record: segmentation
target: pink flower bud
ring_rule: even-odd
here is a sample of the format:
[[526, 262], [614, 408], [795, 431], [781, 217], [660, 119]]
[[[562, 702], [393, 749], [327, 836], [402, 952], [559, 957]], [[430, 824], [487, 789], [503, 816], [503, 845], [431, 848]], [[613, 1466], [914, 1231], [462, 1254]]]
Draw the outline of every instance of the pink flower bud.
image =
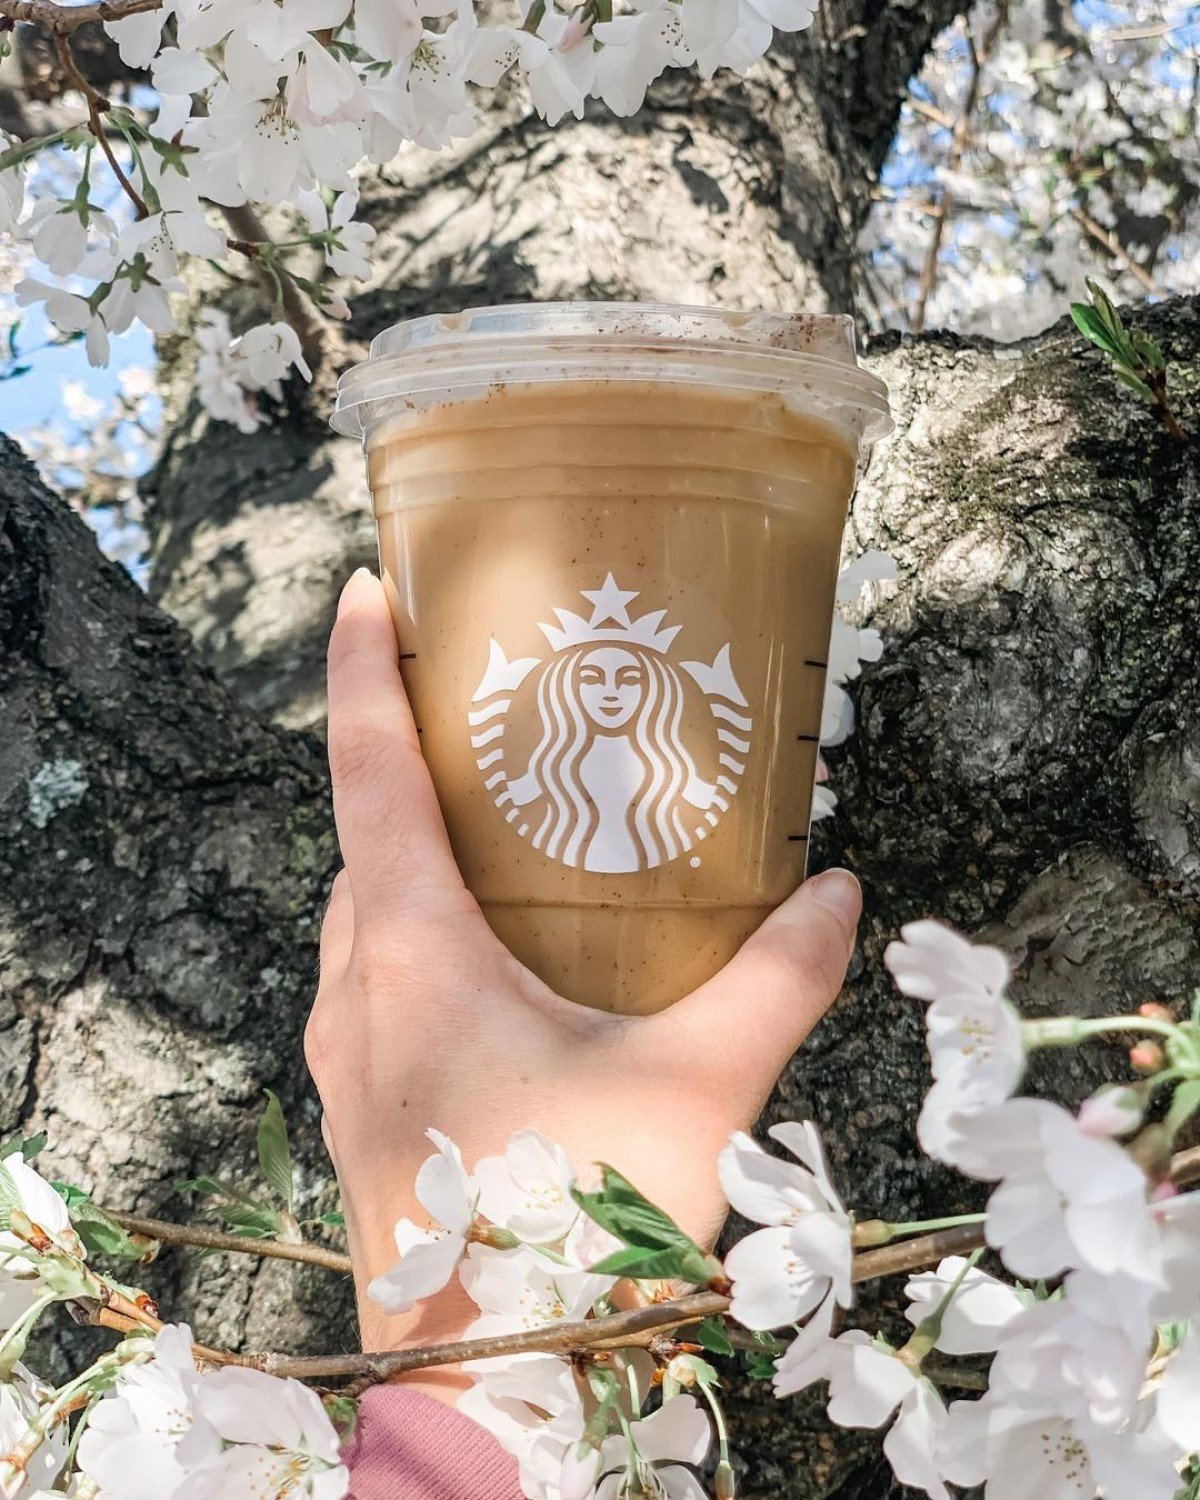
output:
[[1166, 1061], [1163, 1049], [1157, 1042], [1143, 1040], [1130, 1049], [1129, 1058], [1131, 1066], [1135, 1071], [1146, 1074], [1158, 1073], [1164, 1066]]

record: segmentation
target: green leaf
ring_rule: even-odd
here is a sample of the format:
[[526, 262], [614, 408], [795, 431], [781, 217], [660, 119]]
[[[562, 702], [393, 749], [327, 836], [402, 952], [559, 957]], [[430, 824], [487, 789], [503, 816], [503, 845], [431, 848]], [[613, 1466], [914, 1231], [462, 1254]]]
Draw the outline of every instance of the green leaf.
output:
[[613, 1253], [589, 1269], [596, 1274], [627, 1277], [645, 1280], [685, 1279], [690, 1281], [705, 1280], [703, 1264], [698, 1267], [689, 1252], [674, 1247], [658, 1250], [650, 1250], [635, 1246], [630, 1246]]
[[1072, 319], [1080, 332], [1095, 345], [1116, 358], [1122, 357], [1123, 349], [1121, 341], [1114, 337], [1102, 318], [1094, 308], [1082, 303], [1072, 303], [1070, 307]]
[[221, 1219], [239, 1234], [249, 1238], [275, 1238], [282, 1232], [283, 1226], [279, 1211], [269, 1206], [248, 1207], [240, 1204], [226, 1204], [218, 1207], [218, 1213]]
[[603, 1227], [626, 1243], [648, 1249], [700, 1249], [666, 1213], [651, 1203], [625, 1178], [609, 1165], [601, 1164], [603, 1187], [598, 1193], [587, 1193], [572, 1187], [572, 1196], [582, 1210]]
[[1086, 282], [1092, 301], [1093, 306], [1103, 323], [1116, 338], [1120, 339], [1124, 337], [1124, 328], [1119, 315], [1106, 291], [1093, 279], [1089, 277]]
[[1118, 365], [1113, 369], [1117, 379], [1142, 399], [1150, 404], [1154, 404], [1156, 400], [1154, 393], [1148, 385], [1139, 377], [1128, 369]]
[[1140, 330], [1134, 330], [1131, 334], [1131, 343], [1134, 351], [1145, 366], [1154, 370], [1163, 370], [1166, 366], [1166, 361], [1160, 345], [1156, 341]]
[[776, 1357], [764, 1351], [754, 1351], [747, 1356], [746, 1367], [748, 1376], [753, 1379], [766, 1380], [772, 1379], [775, 1373]]
[[279, 1099], [272, 1091], [266, 1090], [268, 1104], [259, 1121], [257, 1137], [258, 1158], [264, 1177], [287, 1211], [291, 1212], [293, 1201], [293, 1168], [286, 1124]]
[[195, 1193], [201, 1195], [241, 1196], [239, 1192], [215, 1178], [203, 1175], [196, 1178], [179, 1182], [176, 1186], [178, 1191], [182, 1193]]
[[13, 1136], [0, 1145], [0, 1161], [18, 1151], [26, 1163], [31, 1162], [43, 1150], [48, 1140], [43, 1131], [29, 1137]]
[[[118, 1222], [104, 1210], [76, 1190], [66, 1190], [78, 1195], [77, 1202], [67, 1198], [72, 1224], [89, 1253], [96, 1253], [140, 1262], [147, 1258], [147, 1245], [136, 1243]], [[56, 1183], [55, 1187], [61, 1191], [64, 1186]]]
[[182, 1193], [192, 1192], [205, 1196], [214, 1196], [241, 1203], [252, 1208], [260, 1207], [259, 1202], [240, 1188], [210, 1176], [203, 1175], [194, 1179], [178, 1183], [177, 1190]]
[[729, 1357], [735, 1353], [735, 1349], [726, 1332], [724, 1324], [719, 1317], [711, 1316], [696, 1325], [694, 1332], [697, 1341], [709, 1352]]
[[345, 1216], [343, 1212], [339, 1211], [333, 1211], [321, 1215], [316, 1222], [324, 1226], [340, 1228], [345, 1228]]
[[350, 1397], [335, 1394], [322, 1397], [322, 1403], [338, 1434], [340, 1444], [345, 1447], [353, 1436], [358, 1421], [358, 1408], [356, 1400]]

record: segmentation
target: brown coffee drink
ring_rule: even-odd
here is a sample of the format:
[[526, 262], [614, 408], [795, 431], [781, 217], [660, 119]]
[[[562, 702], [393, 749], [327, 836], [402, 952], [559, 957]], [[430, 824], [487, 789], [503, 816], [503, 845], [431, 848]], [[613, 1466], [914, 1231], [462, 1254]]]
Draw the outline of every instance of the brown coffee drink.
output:
[[[541, 379], [494, 360], [486, 387], [431, 386], [409, 402], [380, 400], [365, 433], [383, 576], [397, 625], [403, 672], [455, 854], [489, 922], [515, 955], [566, 997], [624, 1013], [660, 1009], [710, 977], [803, 877], [829, 636], [843, 524], [856, 470], [860, 432], [881, 400], [867, 376], [827, 355], [770, 349], [775, 388], [748, 388], [744, 364], [769, 351], [712, 343], [689, 357], [712, 370], [672, 369], [673, 348], [592, 348], [586, 371], [553, 359], [553, 334], [543, 338]], [[797, 386], [825, 374], [831, 389], [805, 400]], [[807, 325], [787, 322], [797, 340]]]

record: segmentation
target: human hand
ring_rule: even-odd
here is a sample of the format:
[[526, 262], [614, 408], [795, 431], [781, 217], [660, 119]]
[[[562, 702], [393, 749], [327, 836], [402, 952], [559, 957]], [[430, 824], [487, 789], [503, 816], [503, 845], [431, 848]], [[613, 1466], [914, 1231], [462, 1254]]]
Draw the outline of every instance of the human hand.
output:
[[[424, 1132], [432, 1126], [453, 1137], [468, 1164], [501, 1152], [512, 1131], [530, 1125], [561, 1143], [582, 1171], [599, 1158], [612, 1164], [707, 1248], [715, 1241], [728, 1209], [715, 1171], [718, 1154], [733, 1129], [751, 1127], [785, 1063], [838, 993], [853, 946], [861, 898], [854, 876], [835, 869], [811, 879], [777, 910], [719, 974], [671, 1008], [653, 1016], [627, 1017], [589, 1010], [558, 996], [509, 954], [492, 932], [457, 870], [401, 681], [394, 630], [381, 583], [361, 569], [344, 589], [329, 649], [329, 748], [336, 822], [345, 866], [335, 882], [322, 932], [320, 982], [306, 1034], [306, 1056], [324, 1106], [324, 1131], [341, 1188], [365, 1349], [457, 1338], [473, 1314], [464, 1294], [451, 1288], [405, 1316], [387, 1316], [366, 1297], [367, 1284], [397, 1259], [392, 1229], [401, 1216], [426, 1221], [412, 1193], [416, 1170], [432, 1150]], [[427, 1374], [420, 1383], [432, 1394], [453, 1396], [453, 1378]]]

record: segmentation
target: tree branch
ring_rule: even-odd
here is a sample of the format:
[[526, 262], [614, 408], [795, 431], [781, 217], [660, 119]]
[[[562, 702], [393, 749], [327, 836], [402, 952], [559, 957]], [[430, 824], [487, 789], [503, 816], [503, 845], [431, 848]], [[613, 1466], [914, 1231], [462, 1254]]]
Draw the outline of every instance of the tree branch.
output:
[[[970, 59], [967, 89], [960, 112], [953, 125], [952, 136], [946, 163], [947, 171], [953, 173], [960, 166], [969, 138], [984, 66], [1007, 15], [1007, 6], [1003, 2], [998, 7], [994, 18], [979, 46], [975, 45], [967, 22]], [[924, 329], [927, 305], [935, 284], [940, 260], [940, 252], [951, 205], [951, 193], [945, 188], [939, 195], [932, 209], [933, 227], [923, 264], [917, 296], [909, 320], [911, 330], [918, 333]]]
[[730, 1297], [703, 1290], [669, 1301], [585, 1321], [553, 1324], [529, 1331], [439, 1345], [420, 1346], [388, 1352], [306, 1357], [261, 1353], [221, 1355], [220, 1362], [300, 1379], [354, 1378], [366, 1384], [378, 1383], [406, 1373], [452, 1363], [531, 1351], [550, 1352], [565, 1356], [605, 1351], [626, 1347], [643, 1347], [664, 1332], [728, 1310]]
[[13, 22], [23, 22], [41, 26], [61, 35], [66, 35], [87, 24], [117, 21], [133, 15], [162, 9], [163, 0], [99, 0], [95, 3], [76, 6], [58, 4], [51, 0], [0, 0], [0, 18]]
[[[56, 30], [54, 37], [55, 48], [67, 77], [82, 93], [86, 102], [89, 125], [123, 191], [133, 204], [139, 219], [145, 219], [149, 213], [148, 207], [118, 162], [103, 124], [102, 113], [109, 108], [109, 101], [97, 91], [84, 75], [77, 64], [67, 34]], [[1, 8], [6, 0], [0, 0]]]
[[1087, 234], [1103, 247], [1128, 270], [1150, 295], [1161, 297], [1166, 295], [1165, 291], [1144, 268], [1125, 248], [1120, 241], [1082, 208], [1074, 207], [1070, 210], [1071, 216], [1077, 221]]
[[129, 1233], [147, 1237], [163, 1244], [189, 1246], [234, 1253], [252, 1254], [263, 1257], [315, 1265], [348, 1275], [352, 1269], [350, 1256], [324, 1246], [308, 1243], [293, 1244], [271, 1239], [254, 1239], [202, 1226], [178, 1225], [168, 1221], [110, 1210], [104, 1211]]

